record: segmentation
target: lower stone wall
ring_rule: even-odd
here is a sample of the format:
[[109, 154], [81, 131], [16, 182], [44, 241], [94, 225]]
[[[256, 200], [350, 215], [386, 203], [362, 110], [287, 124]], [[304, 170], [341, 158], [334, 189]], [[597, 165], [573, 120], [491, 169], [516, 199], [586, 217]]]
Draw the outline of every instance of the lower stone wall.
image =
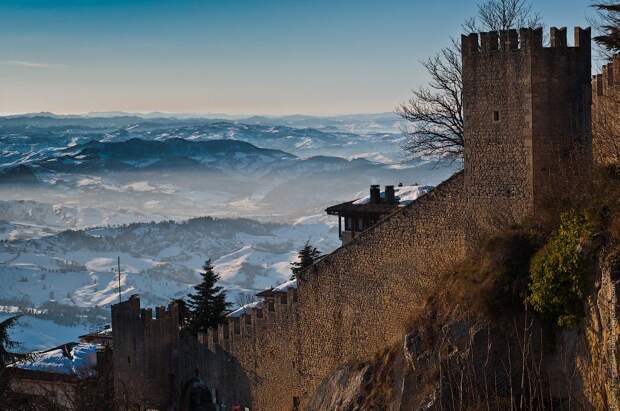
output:
[[313, 266], [299, 282], [299, 313], [303, 385], [299, 396], [305, 399], [332, 370], [347, 363], [369, 360], [377, 352], [401, 339], [406, 329], [410, 313], [423, 302], [423, 297], [438, 278], [436, 275], [464, 257], [464, 221], [463, 173], [458, 173], [410, 206], [401, 209]]
[[231, 319], [226, 326], [221, 326], [217, 333], [211, 331], [206, 335], [199, 335], [198, 340], [190, 335], [182, 339], [175, 359], [180, 383], [177, 395], [180, 399], [181, 409], [186, 409], [181, 405], [187, 400], [184, 394], [186, 383], [193, 378], [197, 369], [208, 387], [215, 390], [218, 403], [230, 408], [235, 404], [254, 410], [289, 410], [293, 408], [294, 399], [303, 383], [299, 369], [299, 321], [296, 290], [290, 289], [288, 294], [278, 295], [260, 309], [253, 309], [240, 317]]

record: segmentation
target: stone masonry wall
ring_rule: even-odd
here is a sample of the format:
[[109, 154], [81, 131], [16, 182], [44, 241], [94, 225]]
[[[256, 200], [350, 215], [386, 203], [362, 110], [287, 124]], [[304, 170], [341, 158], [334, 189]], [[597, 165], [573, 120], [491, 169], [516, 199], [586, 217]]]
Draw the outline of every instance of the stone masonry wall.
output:
[[465, 126], [465, 182], [468, 205], [468, 243], [472, 244], [503, 226], [518, 222], [529, 215], [538, 213], [554, 203], [561, 202], [590, 177], [591, 163], [590, 94], [590, 29], [575, 28], [574, 47], [567, 47], [566, 29], [551, 28], [551, 47], [542, 47], [542, 29], [535, 30], [527, 29], [482, 33], [470, 35], [462, 37], [463, 79], [463, 105]]
[[437, 279], [437, 275], [464, 257], [464, 241], [463, 220], [464, 216], [463, 173], [458, 173], [412, 204], [396, 212], [313, 266], [299, 282], [299, 305], [302, 371], [304, 384], [299, 395], [305, 399], [334, 368], [347, 363], [369, 360], [379, 351], [402, 338], [412, 311], [421, 304], [427, 292]]
[[140, 300], [135, 296], [126, 301], [112, 306], [112, 317], [114, 345], [113, 356], [114, 389], [116, 398], [121, 404], [138, 403], [147, 408], [165, 409], [171, 400], [174, 383], [174, 373], [171, 361], [173, 349], [178, 346], [178, 327], [179, 323], [177, 306], [173, 304], [167, 309], [157, 306], [155, 318], [151, 309], [140, 309]]
[[[253, 308], [240, 317], [230, 319], [228, 324], [219, 327], [217, 334], [210, 330], [206, 337], [206, 342], [211, 352], [216, 352], [233, 359], [241, 371], [240, 378], [246, 381], [246, 392], [230, 393], [229, 399], [222, 396], [224, 403], [233, 404], [239, 398], [243, 398], [244, 405], [253, 410], [265, 410], [292, 409], [294, 396], [302, 382], [299, 371], [299, 334], [298, 295], [297, 290], [290, 288], [287, 293], [282, 293], [268, 299], [262, 308]], [[222, 393], [229, 389], [226, 385], [228, 381], [222, 381], [215, 374], [213, 381], [221, 385]]]
[[[502, 48], [498, 49], [498, 37], [482, 33], [480, 46], [477, 33], [462, 38], [463, 80], [464, 94], [463, 98], [466, 142], [464, 153], [465, 165], [464, 169], [468, 198], [468, 212], [472, 227], [468, 237], [493, 230], [500, 222], [513, 221], [516, 216], [522, 216], [533, 212], [531, 136], [531, 72], [528, 54], [524, 46], [519, 50], [517, 31], [510, 31], [508, 36], [504, 35], [501, 42]], [[486, 219], [477, 219], [478, 215], [485, 215]]]
[[[402, 338], [411, 311], [421, 303], [426, 292], [437, 278], [437, 274], [464, 257], [463, 208], [463, 174], [460, 172], [412, 204], [399, 210], [359, 236], [355, 240], [319, 261], [298, 282], [299, 290], [289, 289], [287, 294], [268, 299], [261, 310], [252, 309], [249, 313], [200, 337], [203, 347], [207, 347], [213, 359], [203, 365], [212, 370], [207, 373], [207, 382], [218, 389], [222, 402], [231, 404], [243, 397], [243, 405], [255, 410], [292, 410], [297, 403], [301, 408], [321, 381], [335, 368], [346, 363], [369, 359], [378, 351]], [[241, 372], [231, 380], [219, 369], [224, 357], [235, 363], [227, 369], [237, 369]], [[244, 380], [247, 392], [228, 392], [239, 380]], [[269, 308], [273, 302], [273, 313]]]
[[605, 164], [618, 163], [620, 160], [620, 55], [616, 55], [611, 63], [603, 66], [602, 73], [592, 77], [592, 94], [593, 142], [594, 160], [600, 164]]

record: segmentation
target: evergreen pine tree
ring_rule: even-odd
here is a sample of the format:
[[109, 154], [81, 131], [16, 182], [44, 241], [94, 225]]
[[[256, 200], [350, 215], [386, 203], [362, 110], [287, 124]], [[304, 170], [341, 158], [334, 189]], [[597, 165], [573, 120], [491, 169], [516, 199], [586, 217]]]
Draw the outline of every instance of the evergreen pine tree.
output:
[[[2, 408], [2, 404], [6, 405], [11, 403], [16, 400], [11, 389], [10, 380], [10, 374], [11, 368], [7, 368], [8, 365], [18, 361], [28, 361], [34, 358], [32, 354], [18, 353], [11, 351], [18, 347], [18, 343], [10, 338], [9, 331], [17, 322], [19, 316], [14, 316], [0, 322], [0, 409]], [[12, 409], [10, 404], [7, 409]]]
[[312, 265], [321, 257], [321, 253], [318, 249], [314, 247], [307, 241], [304, 247], [299, 251], [298, 256], [298, 261], [293, 262], [290, 264], [292, 273], [291, 280], [297, 278], [304, 270]]
[[224, 321], [225, 314], [231, 304], [226, 301], [226, 291], [220, 286], [215, 285], [219, 279], [219, 275], [213, 271], [211, 260], [207, 260], [203, 266], [202, 279], [201, 283], [195, 286], [195, 294], [189, 294], [187, 303], [188, 313], [188, 329], [194, 333], [200, 331], [204, 331], [208, 328], [216, 326]]
[[600, 23], [597, 25], [601, 34], [595, 37], [594, 40], [602, 47], [611, 53], [610, 58], [614, 54], [620, 52], [620, 3], [612, 2], [597, 4], [593, 5], [599, 12], [599, 17]]

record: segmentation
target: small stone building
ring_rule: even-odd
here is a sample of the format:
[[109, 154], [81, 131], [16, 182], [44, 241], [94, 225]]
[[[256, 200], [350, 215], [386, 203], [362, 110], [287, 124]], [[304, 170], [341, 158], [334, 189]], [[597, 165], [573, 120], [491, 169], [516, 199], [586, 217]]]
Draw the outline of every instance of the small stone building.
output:
[[404, 186], [400, 183], [396, 188], [392, 185], [386, 185], [384, 191], [381, 191], [379, 185], [371, 185], [369, 196], [362, 197], [354, 200], [331, 206], [325, 210], [327, 214], [338, 216], [338, 233], [343, 245], [345, 245], [352, 240], [358, 235], [401, 207], [409, 204], [419, 197], [432, 189], [430, 186]]
[[43, 351], [34, 353], [34, 359], [30, 361], [21, 361], [11, 366], [11, 385], [14, 391], [18, 394], [41, 398], [67, 410], [80, 410], [84, 402], [84, 397], [88, 396], [102, 402], [112, 398], [112, 387], [108, 384], [108, 380], [111, 376], [107, 371], [111, 363], [111, 352], [102, 346], [88, 343], [68, 343]]

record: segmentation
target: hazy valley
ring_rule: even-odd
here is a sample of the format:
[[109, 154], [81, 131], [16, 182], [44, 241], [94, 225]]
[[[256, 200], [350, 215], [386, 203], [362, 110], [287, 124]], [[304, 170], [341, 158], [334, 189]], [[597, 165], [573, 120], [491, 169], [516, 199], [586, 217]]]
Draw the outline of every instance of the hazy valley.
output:
[[[57, 334], [59, 342], [108, 322], [108, 306], [118, 300], [117, 256], [121, 259], [121, 286], [123, 299], [138, 293], [147, 304], [155, 305], [186, 295], [199, 278], [199, 271], [206, 258], [212, 259], [233, 304], [258, 291], [289, 279], [289, 264], [307, 240], [326, 253], [338, 247], [337, 221], [323, 214], [326, 206], [365, 195], [370, 184], [437, 184], [451, 174], [455, 167], [405, 159], [400, 148], [400, 125], [397, 118], [391, 114], [321, 118], [304, 116], [234, 119], [140, 117], [113, 113], [89, 116], [57, 116], [46, 114], [0, 118], [0, 240], [0, 273], [4, 285], [0, 293], [0, 311], [27, 313], [18, 332], [28, 336], [29, 348], [48, 346]], [[34, 321], [48, 331], [39, 338], [27, 334]]]

